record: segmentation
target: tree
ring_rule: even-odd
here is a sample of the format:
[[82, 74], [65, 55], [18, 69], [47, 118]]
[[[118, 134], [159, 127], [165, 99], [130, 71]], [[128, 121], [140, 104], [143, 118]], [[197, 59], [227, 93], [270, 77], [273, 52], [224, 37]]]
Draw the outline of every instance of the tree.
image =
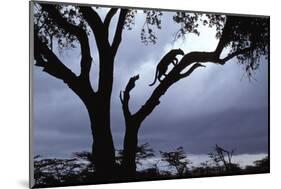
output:
[[[88, 6], [56, 5], [41, 2], [40, 4], [35, 3], [34, 22], [34, 52], [35, 66], [42, 67], [44, 72], [63, 81], [81, 100], [87, 109], [90, 118], [93, 141], [92, 148], [92, 159], [95, 163], [98, 175], [103, 179], [111, 179], [115, 174], [115, 151], [111, 132], [110, 113], [110, 107], [115, 59], [121, 41], [124, 28], [131, 29], [134, 22], [134, 18], [138, 11], [134, 9], [116, 8], [111, 8], [107, 13], [103, 21], [99, 15], [96, 8]], [[246, 17], [196, 13], [176, 12], [173, 18], [174, 22], [180, 24], [181, 28], [175, 37], [177, 39], [191, 33], [200, 34], [197, 29], [200, 23], [209, 27], [215, 27], [217, 31], [216, 37], [220, 40], [215, 50], [211, 52], [192, 52], [185, 54], [179, 62], [158, 85], [144, 105], [136, 113], [131, 113], [129, 107], [130, 91], [135, 87], [135, 83], [139, 76], [133, 76], [129, 81], [124, 91], [119, 94], [125, 119], [124, 154], [122, 164], [124, 174], [130, 177], [134, 176], [136, 168], [136, 155], [138, 131], [145, 118], [152, 113], [156, 106], [160, 104], [160, 99], [173, 84], [189, 76], [197, 68], [204, 67], [203, 63], [211, 62], [219, 65], [223, 65], [235, 56], [239, 62], [245, 65], [247, 73], [251, 76], [251, 71], [258, 68], [260, 57], [268, 55], [269, 27], [269, 19], [262, 17]], [[76, 75], [59, 59], [53, 51], [53, 44], [54, 38], [60, 48], [80, 46], [81, 53], [80, 68], [80, 74]], [[161, 29], [161, 21], [162, 11], [148, 10], [143, 10], [145, 21], [141, 34], [141, 39], [144, 44], [156, 43], [157, 38], [152, 29]], [[89, 41], [90, 33], [92, 33], [95, 39], [99, 57], [99, 75], [97, 91], [92, 88], [89, 75], [93, 61]], [[117, 22], [112, 42], [109, 39], [109, 31], [111, 20], [117, 16]], [[221, 53], [227, 47], [231, 48], [228, 55], [221, 59]], [[190, 66], [187, 72], [183, 71]]]
[[[151, 148], [150, 147], [149, 143], [144, 143], [136, 148], [135, 159], [136, 165], [142, 166], [143, 164], [142, 160], [143, 162], [146, 159], [151, 158], [155, 156], [154, 154], [154, 150]], [[120, 165], [122, 165], [122, 163], [124, 160], [124, 152], [123, 150], [119, 150], [117, 151], [116, 162]]]
[[37, 156], [33, 159], [35, 159], [34, 164], [34, 175], [35, 183], [37, 187], [44, 186], [52, 186], [65, 184], [78, 183], [81, 178], [79, 178], [83, 175], [81, 174], [81, 170], [86, 169], [87, 165], [79, 162], [79, 159], [75, 158], [69, 159], [43, 159], [39, 156]]
[[250, 165], [246, 166], [245, 170], [247, 174], [248, 173], [268, 173], [270, 170], [270, 166], [269, 157], [267, 156], [261, 159], [262, 160], [257, 160], [253, 162], [254, 164], [255, 165]]
[[162, 157], [162, 161], [167, 161], [170, 167], [174, 167], [176, 169], [178, 177], [179, 176], [183, 176], [183, 174], [187, 173], [188, 169], [187, 165], [191, 163], [187, 158], [187, 157], [183, 149], [183, 147], [179, 147], [173, 152], [164, 152], [160, 151], [161, 157]]
[[264, 172], [270, 171], [269, 170], [269, 159], [267, 155], [265, 158], [264, 156], [264, 158], [260, 160], [254, 161], [254, 165], [259, 168], [263, 170], [264, 170]]
[[[259, 65], [259, 59], [263, 56], [267, 56], [268, 52], [269, 30], [269, 22], [267, 18], [249, 18], [234, 16], [226, 16], [225, 19], [225, 23], [222, 30], [221, 27], [221, 23], [224, 19], [215, 17], [209, 16], [209, 25], [217, 25], [217, 36], [219, 40], [217, 47], [213, 52], [200, 52], [196, 51], [185, 54], [179, 62], [167, 75], [154, 90], [146, 102], [135, 113], [131, 113], [129, 109], [130, 92], [135, 86], [135, 82], [139, 79], [139, 75], [131, 77], [123, 93], [123, 98], [121, 93], [120, 97], [123, 107], [123, 112], [126, 124], [126, 132], [124, 142], [124, 150], [128, 149], [128, 167], [134, 170], [135, 165], [133, 165], [134, 161], [133, 151], [136, 147], [138, 131], [142, 123], [160, 103], [160, 99], [173, 84], [189, 76], [196, 69], [200, 67], [205, 67], [202, 63], [214, 63], [219, 65], [223, 65], [236, 56], [238, 62], [245, 65], [245, 69], [250, 79], [251, 78], [253, 70], [257, 69]], [[221, 58], [221, 53], [226, 47], [230, 47], [231, 49], [226, 57]], [[188, 67], [190, 67], [187, 71], [183, 71]]]
[[229, 151], [221, 147], [216, 144], [215, 149], [214, 147], [214, 152], [212, 152], [208, 154], [210, 158], [214, 161], [217, 167], [219, 167], [221, 166], [220, 163], [222, 164], [225, 171], [228, 172], [236, 171], [240, 170], [240, 167], [232, 162], [232, 158], [233, 156], [234, 150]]
[[[48, 19], [44, 19], [40, 26], [35, 24], [34, 41], [34, 56], [36, 61], [35, 65], [43, 67], [43, 71], [55, 77], [64, 81], [69, 87], [73, 91], [78, 95], [87, 108], [91, 122], [91, 126], [94, 142], [92, 146], [93, 160], [96, 164], [97, 171], [102, 178], [114, 176], [115, 156], [115, 152], [110, 127], [110, 101], [112, 89], [113, 77], [113, 67], [114, 59], [120, 43], [126, 16], [128, 10], [123, 8], [120, 12], [115, 35], [112, 44], [109, 43], [108, 36], [108, 26], [113, 16], [117, 13], [117, 9], [113, 9], [107, 14], [107, 18], [103, 22], [97, 13], [91, 7], [79, 6], [79, 16], [84, 18], [78, 25], [68, 21], [75, 18], [76, 8], [62, 13], [68, 14], [67, 18], [61, 13], [64, 7], [41, 3], [41, 10], [46, 14]], [[52, 24], [57, 28], [53, 30], [54, 36], [67, 36], [75, 36], [69, 39], [71, 40], [77, 39], [80, 45], [82, 57], [80, 62], [81, 70], [80, 75], [77, 76], [61, 62], [44, 41], [43, 35], [40, 35], [40, 30], [46, 25], [48, 30]], [[88, 24], [94, 34], [99, 54], [100, 73], [98, 91], [92, 89], [89, 77], [92, 61], [89, 42], [87, 34], [84, 28], [84, 21]], [[60, 27], [62, 30], [55, 31]], [[66, 33], [69, 35], [64, 35]]]

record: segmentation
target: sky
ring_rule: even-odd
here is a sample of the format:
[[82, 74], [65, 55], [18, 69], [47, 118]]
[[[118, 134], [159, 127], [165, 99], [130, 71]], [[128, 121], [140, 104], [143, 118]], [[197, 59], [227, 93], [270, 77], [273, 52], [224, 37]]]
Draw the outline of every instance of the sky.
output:
[[[242, 159], [256, 155], [265, 155], [268, 150], [268, 61], [262, 57], [260, 67], [254, 74], [255, 80], [249, 81], [245, 74], [243, 66], [233, 59], [223, 66], [211, 63], [207, 63], [205, 68], [198, 68], [188, 77], [174, 84], [160, 100], [160, 104], [144, 121], [139, 131], [139, 144], [148, 143], [156, 151], [171, 151], [180, 146], [184, 147], [185, 152], [193, 157], [201, 157], [212, 151], [217, 144], [229, 150], [235, 149], [235, 155], [241, 155]], [[173, 12], [164, 12], [162, 19], [162, 30], [155, 30], [158, 39], [156, 45], [144, 45], [140, 39], [140, 32], [144, 22], [143, 14], [139, 13], [135, 19], [135, 24], [132, 31], [124, 31], [122, 41], [115, 60], [114, 78], [111, 107], [111, 128], [116, 149], [122, 149], [125, 125], [119, 95], [120, 90], [124, 89], [130, 77], [139, 74], [141, 78], [136, 82], [136, 86], [131, 92], [130, 107], [132, 112], [137, 111], [146, 101], [157, 84], [152, 87], [147, 86], [153, 81], [157, 64], [164, 54], [173, 48], [181, 48], [186, 53], [193, 51], [214, 51], [218, 41], [215, 37], [215, 29], [199, 26], [200, 36], [192, 34], [187, 35], [185, 40], [172, 41], [179, 27], [172, 20]], [[42, 71], [42, 68], [34, 66], [33, 71], [34, 136], [34, 154], [52, 157], [70, 157], [73, 152], [90, 151], [92, 142], [89, 119], [87, 111], [82, 102], [62, 81], [55, 78]], [[55, 46], [54, 51], [62, 62], [78, 74], [81, 55], [79, 47], [67, 49], [60, 53]], [[98, 56], [93, 35], [89, 35], [91, 51], [94, 60], [91, 72], [92, 87], [96, 89], [98, 75]], [[115, 17], [110, 26], [110, 33], [111, 39], [117, 21]], [[108, 9], [100, 8], [99, 12], [102, 18]]]

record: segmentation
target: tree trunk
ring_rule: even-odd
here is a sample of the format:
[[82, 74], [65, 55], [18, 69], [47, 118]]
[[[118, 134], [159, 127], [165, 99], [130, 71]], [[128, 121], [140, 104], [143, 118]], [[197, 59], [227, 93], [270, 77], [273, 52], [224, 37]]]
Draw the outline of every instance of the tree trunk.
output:
[[93, 97], [92, 93], [88, 91], [85, 87], [84, 90], [80, 90], [80, 92], [83, 91], [80, 96], [86, 107], [90, 118], [92, 135], [93, 139], [92, 150], [92, 160], [96, 170], [96, 174], [98, 181], [107, 181], [111, 179], [116, 175], [115, 166], [115, 151], [111, 132], [110, 125], [110, 100], [106, 101], [100, 100], [99, 96]]
[[126, 128], [124, 140], [123, 149], [124, 149], [123, 154], [122, 166], [123, 170], [122, 170], [125, 177], [126, 178], [135, 178], [136, 168], [136, 157], [138, 138], [138, 124], [132, 121], [126, 121]]
[[94, 114], [95, 115], [91, 114], [91, 126], [93, 139], [92, 150], [92, 156], [93, 160], [96, 170], [97, 175], [101, 180], [105, 179], [105, 180], [113, 178], [115, 174], [115, 151], [114, 147], [111, 133], [110, 128], [109, 115], [103, 112], [99, 111]]
[[116, 177], [115, 162], [115, 152], [113, 140], [111, 132], [110, 123], [110, 109], [111, 97], [113, 81], [113, 68], [114, 58], [110, 55], [112, 54], [109, 49], [105, 49], [104, 52], [100, 54], [100, 65], [99, 86], [96, 103], [93, 108], [94, 110], [92, 115], [91, 113], [91, 124], [93, 137], [94, 141], [93, 143], [92, 152], [97, 172], [101, 179], [106, 178], [110, 179]]
[[76, 37], [80, 44], [81, 50], [80, 75], [78, 76], [65, 66], [54, 53], [50, 50], [48, 46], [39, 39], [38, 31], [35, 32], [34, 49], [35, 49], [34, 53], [36, 60], [36, 65], [44, 68], [44, 71], [57, 78], [62, 80], [80, 97], [87, 109], [90, 117], [93, 140], [92, 150], [93, 162], [95, 166], [98, 179], [102, 181], [115, 177], [115, 151], [110, 126], [110, 106], [113, 81], [114, 67], [114, 61], [117, 51], [122, 39], [122, 32], [128, 10], [126, 9], [120, 9], [120, 13], [117, 24], [115, 33], [111, 45], [109, 41], [108, 34], [110, 21], [117, 11], [115, 8], [111, 9], [110, 13], [106, 15], [104, 23], [97, 12], [90, 7], [80, 7], [79, 10], [85, 20], [93, 32], [95, 39], [99, 55], [99, 74], [98, 91], [93, 91], [90, 80], [90, 73], [92, 62], [90, 43], [88, 37], [88, 33], [82, 28], [68, 22], [53, 5], [40, 4], [42, 11], [46, 11], [48, 15], [58, 26]]

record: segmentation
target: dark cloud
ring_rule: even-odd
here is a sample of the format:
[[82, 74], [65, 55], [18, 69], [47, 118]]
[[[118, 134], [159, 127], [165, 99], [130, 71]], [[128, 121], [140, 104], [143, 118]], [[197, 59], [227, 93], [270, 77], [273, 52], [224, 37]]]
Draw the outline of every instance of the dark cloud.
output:
[[174, 149], [182, 145], [189, 153], [196, 154], [203, 154], [211, 151], [215, 144], [218, 144], [228, 149], [236, 149], [236, 153], [256, 153], [267, 152], [267, 134], [268, 134], [266, 125], [268, 121], [267, 112], [268, 111], [267, 106], [259, 110], [253, 109], [228, 109], [223, 111], [210, 114], [197, 115], [196, 117], [189, 118], [175, 121], [165, 117], [161, 119], [152, 118], [147, 120], [144, 127], [141, 128], [140, 141], [145, 142], [149, 142], [151, 145], [161, 149]]
[[[233, 61], [223, 66], [211, 64], [206, 64], [206, 68], [198, 69], [189, 77], [173, 85], [161, 99], [161, 103], [144, 122], [140, 130], [139, 137], [141, 143], [149, 142], [155, 150], [172, 150], [179, 146], [183, 146], [188, 153], [203, 154], [210, 152], [216, 143], [231, 149], [236, 148], [237, 153], [267, 153], [268, 103], [268, 70], [267, 61], [263, 60], [260, 68], [255, 75], [256, 81], [249, 82], [247, 78], [243, 76], [243, 68]], [[112, 132], [116, 148], [121, 149], [124, 133], [124, 122], [119, 95], [120, 90], [124, 89], [130, 77], [136, 74], [140, 74], [140, 78], [136, 83], [136, 87], [132, 90], [130, 104], [132, 111], [138, 110], [154, 89], [148, 85], [153, 79], [157, 61], [171, 48], [182, 48], [186, 52], [192, 50], [213, 50], [217, 42], [212, 29], [204, 28], [199, 37], [191, 35], [183, 42], [171, 43], [178, 26], [174, 24], [169, 13], [163, 20], [162, 30], [157, 31], [158, 40], [157, 44], [146, 46], [140, 42], [140, 32], [143, 22], [141, 17], [136, 17], [136, 24], [132, 31], [125, 31], [121, 45], [116, 58], [111, 114]], [[50, 156], [67, 156], [76, 151], [89, 150], [92, 142], [88, 114], [81, 100], [61, 81], [41, 71], [41, 68], [34, 67], [34, 141], [35, 153]], [[63, 52], [56, 52], [60, 59], [77, 74], [79, 74], [80, 51], [79, 47]], [[91, 39], [92, 53], [94, 58], [91, 74], [92, 85], [96, 86], [98, 70], [98, 57], [94, 39]]]

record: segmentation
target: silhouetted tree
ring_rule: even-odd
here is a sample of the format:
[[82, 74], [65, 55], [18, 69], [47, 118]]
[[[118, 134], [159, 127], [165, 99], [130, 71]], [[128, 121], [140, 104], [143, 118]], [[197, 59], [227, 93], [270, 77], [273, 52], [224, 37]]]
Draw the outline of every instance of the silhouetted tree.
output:
[[[134, 172], [134, 154], [137, 142], [138, 131], [142, 123], [160, 103], [160, 99], [173, 84], [189, 76], [196, 69], [200, 67], [205, 67], [202, 63], [214, 63], [219, 65], [223, 65], [233, 58], [236, 57], [239, 63], [245, 65], [246, 72], [251, 79], [252, 71], [256, 70], [259, 66], [259, 59], [263, 56], [267, 56], [268, 51], [269, 33], [269, 20], [266, 18], [259, 18], [231, 16], [206, 15], [210, 19], [202, 21], [212, 27], [215, 25], [217, 29], [217, 36], [219, 40], [217, 47], [211, 52], [200, 52], [196, 51], [185, 54], [179, 62], [164, 78], [153, 91], [151, 95], [148, 99], [135, 113], [131, 113], [129, 106], [130, 94], [131, 90], [135, 87], [135, 82], [139, 79], [139, 75], [131, 77], [124, 91], [120, 93], [120, 101], [121, 99], [126, 125], [126, 130], [124, 142], [124, 150], [128, 152], [126, 157], [128, 169], [132, 170], [128, 172]], [[228, 47], [230, 50], [226, 57], [221, 57], [222, 51]], [[187, 20], [187, 28], [194, 27], [192, 31], [196, 33], [195, 25], [190, 25]], [[178, 18], [176, 22], [184, 20], [186, 13], [181, 13], [182, 19]], [[189, 67], [187, 71], [184, 70]]]
[[166, 161], [170, 167], [172, 167], [176, 169], [178, 177], [179, 176], [184, 176], [182, 175], [188, 172], [188, 168], [187, 165], [192, 163], [187, 159], [187, 157], [183, 149], [183, 147], [179, 147], [173, 152], [164, 152], [160, 151], [161, 157], [162, 157], [162, 161]]
[[[112, 178], [115, 174], [115, 151], [111, 132], [110, 117], [110, 108], [115, 58], [121, 41], [124, 28], [131, 29], [134, 22], [134, 18], [138, 11], [134, 9], [116, 8], [111, 8], [107, 13], [103, 21], [98, 14], [96, 8], [88, 6], [56, 5], [41, 2], [33, 4], [35, 8], [34, 19], [34, 51], [35, 65], [43, 68], [45, 72], [61, 80], [81, 99], [88, 111], [90, 119], [93, 139], [92, 152], [96, 170], [100, 178]], [[250, 77], [252, 71], [258, 68], [260, 57], [268, 54], [269, 29], [269, 19], [260, 17], [229, 16], [212, 14], [190, 13], [178, 11], [173, 17], [174, 22], [180, 24], [181, 27], [175, 38], [183, 37], [188, 33], [200, 34], [197, 29], [200, 23], [209, 27], [215, 27], [217, 31], [216, 36], [219, 40], [217, 47], [212, 52], [188, 52], [156, 87], [144, 105], [136, 113], [131, 113], [129, 109], [130, 92], [135, 86], [135, 82], [140, 76], [135, 76], [131, 78], [124, 92], [120, 94], [125, 120], [126, 129], [124, 140], [124, 154], [122, 162], [123, 171], [129, 176], [134, 176], [136, 167], [136, 155], [138, 130], [145, 118], [152, 113], [156, 106], [160, 104], [160, 99], [173, 84], [188, 76], [199, 67], [204, 67], [203, 63], [211, 62], [219, 65], [223, 65], [235, 56], [244, 66]], [[61, 49], [75, 46], [79, 46], [81, 50], [80, 75], [75, 75], [53, 52], [54, 40]], [[148, 10], [143, 10], [145, 21], [141, 33], [141, 39], [144, 44], [155, 43], [157, 38], [153, 30], [161, 28], [161, 21], [162, 11]], [[91, 66], [94, 61], [91, 54], [89, 37], [92, 32], [95, 39], [99, 57], [99, 71], [98, 88], [94, 91], [89, 77]], [[109, 32], [111, 20], [118, 14], [116, 26], [112, 41], [109, 40]], [[230, 51], [226, 57], [221, 57], [221, 52], [228, 47]], [[190, 66], [188, 70], [184, 70]]]
[[[155, 156], [154, 153], [153, 149], [150, 147], [148, 143], [144, 143], [136, 148], [136, 152], [134, 153], [136, 157], [135, 158], [136, 165], [142, 166], [142, 162], [147, 159]], [[124, 152], [123, 150], [119, 150], [117, 151], [116, 162], [119, 164], [117, 165], [122, 165], [122, 161], [124, 161]]]
[[220, 167], [220, 163], [222, 163], [224, 167], [224, 170], [227, 172], [237, 171], [241, 169], [240, 168], [237, 164], [232, 163], [232, 158], [234, 151], [234, 150], [229, 151], [221, 147], [216, 144], [214, 150], [214, 152], [211, 152], [208, 154], [210, 158], [214, 161], [217, 167]]
[[143, 164], [142, 161], [155, 156], [154, 153], [153, 149], [150, 147], [148, 143], [145, 143], [137, 147], [136, 156], [136, 163], [141, 166]]
[[269, 165], [269, 159], [267, 155], [266, 157], [260, 160], [254, 161], [255, 166], [258, 167], [264, 168], [268, 169]]
[[264, 158], [260, 160], [254, 161], [254, 165], [253, 166], [251, 165], [245, 167], [245, 171], [251, 173], [266, 173], [270, 171], [269, 166], [269, 159], [267, 155], [265, 158], [264, 156]]
[[47, 185], [52, 186], [59, 185], [65, 183], [72, 184], [70, 183], [75, 183], [79, 182], [79, 179], [81, 179], [81, 171], [85, 169], [88, 165], [85, 163], [78, 162], [78, 160], [74, 158], [72, 159], [41, 159], [40, 160], [38, 156], [35, 158], [34, 165], [34, 175], [35, 183], [38, 187], [40, 186]]

